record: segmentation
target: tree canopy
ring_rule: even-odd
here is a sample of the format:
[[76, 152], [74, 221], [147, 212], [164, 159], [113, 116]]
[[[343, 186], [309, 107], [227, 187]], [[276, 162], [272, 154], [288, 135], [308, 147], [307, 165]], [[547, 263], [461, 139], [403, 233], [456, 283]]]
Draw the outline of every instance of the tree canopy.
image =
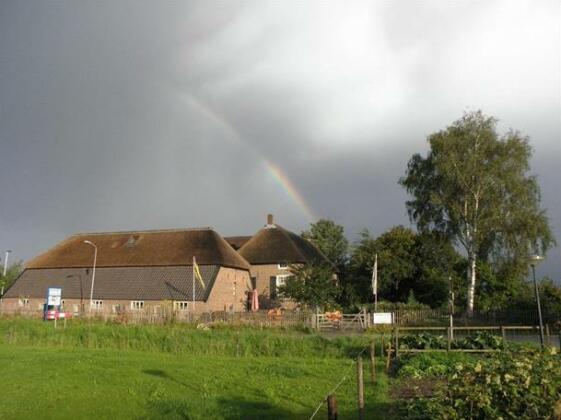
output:
[[463, 246], [468, 258], [467, 277], [468, 282], [467, 299], [468, 312], [473, 312], [476, 286], [477, 259], [494, 262], [497, 267], [505, 264], [525, 266], [528, 254], [534, 252], [545, 253], [554, 242], [545, 211], [540, 208], [540, 193], [536, 178], [528, 174], [531, 151], [528, 138], [513, 130], [500, 137], [496, 130], [497, 120], [478, 111], [468, 113], [445, 129], [428, 136], [430, 149], [426, 157], [416, 154], [409, 161], [405, 176], [399, 182], [413, 196], [406, 204], [410, 219], [415, 222], [420, 232], [438, 232], [447, 236]]
[[447, 301], [450, 276], [455, 278], [458, 263], [462, 260], [461, 256], [457, 253], [448, 239], [436, 233], [423, 233], [419, 234], [408, 228], [401, 226], [395, 226], [374, 239], [366, 229], [361, 234], [361, 238], [354, 248], [350, 263], [350, 274], [358, 296], [362, 302], [369, 302], [372, 298], [371, 280], [374, 260], [374, 256], [378, 254], [378, 294], [379, 298], [393, 302], [406, 302], [413, 294], [418, 301], [434, 307], [441, 305]]
[[344, 228], [330, 220], [321, 219], [315, 223], [310, 224], [310, 230], [302, 232], [302, 236], [311, 242], [341, 271], [344, 267], [348, 259], [348, 249], [349, 245], [344, 233]]
[[322, 307], [335, 304], [340, 291], [336, 280], [333, 275], [333, 268], [329, 265], [323, 265], [309, 264], [307, 265], [295, 265], [290, 267], [291, 275], [286, 281], [284, 285], [280, 286], [278, 290], [280, 295], [285, 298], [289, 298], [302, 305], [312, 307]]

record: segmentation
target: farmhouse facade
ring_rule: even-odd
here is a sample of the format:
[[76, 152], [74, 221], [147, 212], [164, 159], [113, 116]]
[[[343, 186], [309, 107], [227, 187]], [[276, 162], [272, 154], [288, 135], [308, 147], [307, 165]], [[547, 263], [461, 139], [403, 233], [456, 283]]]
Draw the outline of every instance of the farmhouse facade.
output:
[[[90, 311], [90, 293], [92, 293], [92, 313], [102, 315], [141, 311], [155, 314], [172, 311], [179, 314], [215, 311], [247, 311], [250, 292], [257, 290], [262, 308], [278, 305], [278, 289], [290, 274], [290, 264], [329, 263], [326, 257], [308, 241], [274, 223], [272, 215], [268, 215], [267, 225], [253, 236], [222, 237], [211, 228], [77, 234], [69, 237], [27, 263], [23, 272], [3, 296], [1, 308], [3, 313], [42, 313], [48, 287], [62, 288], [63, 311], [78, 314]], [[194, 277], [193, 257], [195, 257], [203, 282]], [[98, 250], [94, 277], [94, 247]]]
[[[273, 216], [268, 214], [266, 225], [240, 247], [238, 252], [250, 265], [250, 270], [253, 289], [257, 290], [264, 307], [276, 305], [278, 297], [278, 288], [285, 284], [286, 279], [290, 276], [290, 266], [301, 264], [333, 264], [314, 245], [299, 235], [289, 231], [274, 223]], [[287, 301], [283, 306], [291, 306]]]
[[[98, 314], [140, 310], [154, 312], [160, 312], [170, 308], [180, 311], [198, 312], [217, 311], [239, 311], [244, 310], [250, 285], [249, 264], [219, 235], [211, 229], [191, 229], [185, 230], [146, 231], [86, 234], [73, 235], [27, 263], [24, 271], [3, 297], [2, 308], [4, 312], [31, 311], [41, 312], [49, 286], [62, 288], [63, 307], [66, 312], [81, 313], [89, 309], [90, 294], [92, 287], [94, 249], [85, 240], [97, 245], [97, 258], [93, 292], [92, 310]], [[193, 259], [195, 255], [203, 283], [193, 279]]]

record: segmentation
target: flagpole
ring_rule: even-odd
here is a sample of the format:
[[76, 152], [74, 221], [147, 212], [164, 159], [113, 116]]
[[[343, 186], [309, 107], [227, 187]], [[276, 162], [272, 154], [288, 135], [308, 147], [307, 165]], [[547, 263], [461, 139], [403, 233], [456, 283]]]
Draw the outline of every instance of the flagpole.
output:
[[195, 310], [195, 285], [196, 287], [195, 280], [195, 268], [196, 260], [194, 255], [193, 257], [192, 276], [192, 301], [193, 313]]
[[377, 254], [375, 254], [374, 271], [373, 275], [375, 280], [374, 281], [374, 290], [373, 290], [375, 301], [374, 311], [377, 312], [377, 268], [378, 259], [377, 258]]

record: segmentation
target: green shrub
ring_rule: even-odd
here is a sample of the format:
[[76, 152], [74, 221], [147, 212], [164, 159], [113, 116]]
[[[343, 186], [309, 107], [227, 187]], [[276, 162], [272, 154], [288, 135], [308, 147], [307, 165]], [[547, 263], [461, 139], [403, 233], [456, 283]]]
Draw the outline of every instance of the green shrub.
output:
[[459, 340], [455, 340], [452, 344], [452, 348], [461, 349], [499, 349], [503, 348], [504, 342], [502, 338], [494, 335], [487, 331], [477, 331], [475, 334]]
[[464, 353], [428, 352], [427, 353], [413, 354], [406, 355], [400, 358], [397, 373], [398, 377], [408, 377], [416, 379], [430, 377], [443, 377], [453, 373], [456, 365], [459, 363], [467, 364], [474, 363], [481, 358], [480, 357]]
[[453, 372], [448, 375], [448, 384], [431, 399], [420, 399], [409, 403], [402, 416], [407, 418], [444, 419], [541, 419], [552, 418], [555, 407], [561, 399], [561, 357], [551, 351], [546, 353], [536, 351], [531, 353], [516, 354], [510, 352], [496, 353], [486, 359], [470, 364], [460, 363], [455, 366]]
[[417, 334], [405, 335], [399, 338], [399, 349], [447, 349], [447, 342], [445, 338], [440, 335], [436, 335], [428, 333], [421, 333]]

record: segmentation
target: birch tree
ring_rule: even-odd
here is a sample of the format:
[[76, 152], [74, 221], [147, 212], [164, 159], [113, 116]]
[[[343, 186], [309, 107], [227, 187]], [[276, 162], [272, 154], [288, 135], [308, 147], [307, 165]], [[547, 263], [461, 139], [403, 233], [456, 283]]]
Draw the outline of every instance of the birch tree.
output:
[[528, 175], [531, 150], [528, 138], [513, 130], [500, 137], [496, 130], [497, 120], [478, 111], [466, 114], [444, 130], [435, 133], [427, 137], [430, 149], [425, 158], [416, 153], [409, 161], [405, 176], [399, 181], [413, 197], [406, 204], [409, 216], [420, 231], [436, 230], [445, 233], [464, 249], [468, 259], [467, 280], [467, 310], [470, 315], [474, 309], [478, 258], [499, 261], [514, 261], [526, 258], [530, 251], [545, 253], [554, 242], [545, 211], [541, 209], [539, 188], [535, 176]]

